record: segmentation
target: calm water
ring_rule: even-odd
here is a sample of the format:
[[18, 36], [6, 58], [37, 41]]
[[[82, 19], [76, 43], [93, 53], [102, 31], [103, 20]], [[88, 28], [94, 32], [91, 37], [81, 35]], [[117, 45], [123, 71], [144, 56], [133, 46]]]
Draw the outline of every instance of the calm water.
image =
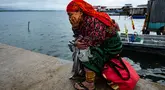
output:
[[[1, 20], [0, 27], [0, 43], [3, 43], [18, 47], [19, 47], [37, 52], [38, 52], [49, 55], [62, 58], [62, 59], [71, 60], [71, 54], [67, 46], [68, 41], [73, 39], [72, 36], [73, 34], [71, 30], [71, 26], [68, 20], [68, 17], [65, 11], [58, 11], [54, 12], [0, 12], [0, 22]], [[123, 17], [119, 17], [115, 16], [117, 17], [110, 17], [113, 18], [118, 22], [120, 27], [121, 27], [121, 32], [124, 32], [124, 24], [126, 24], [129, 31], [129, 32], [133, 33], [134, 31], [131, 27], [131, 22], [129, 18]], [[139, 34], [142, 27], [144, 20], [136, 20], [134, 21], [135, 23], [136, 30]], [[28, 21], [30, 21], [30, 32], [28, 32]]]
[[[1, 12], [0, 15], [0, 22], [1, 20], [0, 27], [0, 42], [3, 43], [18, 47], [19, 47], [37, 52], [38, 52], [49, 55], [62, 58], [63, 59], [70, 59], [71, 54], [67, 46], [68, 41], [71, 40], [72, 40], [72, 35], [71, 26], [69, 23], [67, 15], [64, 11], [59, 11], [55, 12]], [[30, 32], [28, 32], [28, 21], [30, 21]]]
[[[4, 43], [10, 45], [18, 47], [37, 52], [53, 56], [67, 60], [71, 60], [71, 53], [69, 50], [67, 45], [69, 40], [72, 40], [73, 38], [72, 36], [73, 34], [71, 30], [71, 26], [68, 20], [67, 12], [63, 11], [56, 11], [54, 12], [0, 12], [0, 22], [1, 20], [0, 27], [0, 43]], [[144, 19], [134, 20], [136, 30], [132, 30], [131, 24], [131, 20], [127, 17], [123, 16], [119, 17], [120, 16], [112, 16], [111, 18], [115, 19], [118, 23], [121, 29], [120, 33], [125, 31], [124, 30], [125, 23], [129, 31], [129, 33], [133, 33], [135, 31], [141, 34], [141, 30], [143, 25]], [[144, 70], [140, 70], [139, 73], [143, 76], [147, 74], [148, 73], [154, 74], [152, 70], [159, 71], [164, 74], [165, 72], [165, 68], [161, 67], [163, 68]], [[30, 32], [28, 32], [28, 21], [30, 21]], [[135, 64], [135, 68], [136, 67], [141, 64]], [[161, 83], [164, 82], [164, 81], [156, 80]], [[165, 77], [162, 79], [161, 77], [161, 80], [165, 79]], [[153, 76], [152, 78], [149, 79], [153, 79]], [[141, 73], [144, 72], [146, 73]]]

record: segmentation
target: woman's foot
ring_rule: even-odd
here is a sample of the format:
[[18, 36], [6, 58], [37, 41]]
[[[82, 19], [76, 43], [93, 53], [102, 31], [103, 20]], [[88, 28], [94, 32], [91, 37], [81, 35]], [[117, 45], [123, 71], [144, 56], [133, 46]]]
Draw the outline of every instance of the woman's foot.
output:
[[79, 80], [84, 81], [85, 79], [85, 77], [81, 75], [74, 75], [72, 76], [68, 79], [73, 80]]
[[80, 83], [75, 83], [74, 87], [78, 90], [94, 90], [95, 89], [94, 82], [92, 82], [90, 83], [85, 81]]

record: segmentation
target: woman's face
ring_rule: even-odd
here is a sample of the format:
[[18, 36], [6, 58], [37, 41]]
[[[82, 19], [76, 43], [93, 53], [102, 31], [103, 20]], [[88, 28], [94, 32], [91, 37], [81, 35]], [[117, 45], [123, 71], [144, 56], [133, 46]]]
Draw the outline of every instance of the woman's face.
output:
[[79, 27], [80, 22], [82, 19], [82, 17], [83, 13], [79, 11], [77, 12], [68, 12], [69, 20], [73, 28]]

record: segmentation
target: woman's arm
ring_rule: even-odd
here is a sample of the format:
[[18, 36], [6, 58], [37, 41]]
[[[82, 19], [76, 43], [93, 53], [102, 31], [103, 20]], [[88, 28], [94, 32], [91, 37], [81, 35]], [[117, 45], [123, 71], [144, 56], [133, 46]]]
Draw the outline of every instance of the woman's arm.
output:
[[82, 47], [80, 46], [82, 45], [84, 49], [84, 47], [86, 48], [90, 46], [95, 46], [102, 43], [105, 39], [106, 37], [106, 29], [107, 29], [105, 24], [104, 24], [97, 19], [93, 17], [89, 18], [88, 17], [84, 20], [87, 21], [83, 26], [82, 28], [84, 35], [83, 37], [78, 37], [81, 39], [78, 39], [78, 42], [81, 42], [81, 45], [78, 45], [78, 46]]

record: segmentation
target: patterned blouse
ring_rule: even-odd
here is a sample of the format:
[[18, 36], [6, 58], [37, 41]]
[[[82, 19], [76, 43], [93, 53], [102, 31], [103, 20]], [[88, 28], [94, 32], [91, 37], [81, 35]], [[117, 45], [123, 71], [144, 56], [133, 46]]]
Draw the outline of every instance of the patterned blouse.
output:
[[116, 30], [112, 27], [108, 27], [103, 23], [96, 18], [91, 16], [85, 15], [83, 19], [83, 21], [79, 29], [75, 30], [74, 31], [73, 29], [74, 35], [77, 39], [81, 39], [81, 42], [85, 43], [87, 47], [91, 46], [95, 46], [99, 45], [106, 39], [111, 37], [116, 34]]

